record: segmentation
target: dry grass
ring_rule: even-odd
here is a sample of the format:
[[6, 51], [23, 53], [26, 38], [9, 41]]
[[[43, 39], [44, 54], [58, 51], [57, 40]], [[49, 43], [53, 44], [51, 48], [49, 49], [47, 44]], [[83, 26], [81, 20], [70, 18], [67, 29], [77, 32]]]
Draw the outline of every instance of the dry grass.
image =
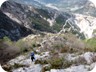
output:
[[22, 67], [29, 67], [26, 65], [16, 63], [13, 65], [7, 65], [7, 64], [2, 66], [3, 69], [9, 72], [13, 72], [10, 70], [15, 69]]
[[35, 64], [42, 64], [40, 65], [48, 64], [48, 61], [43, 59], [37, 59], [35, 62]]
[[12, 46], [10, 42], [10, 45], [7, 40], [7, 42], [2, 40], [0, 42], [0, 64], [4, 64], [5, 63], [9, 60], [15, 57], [20, 53], [20, 49], [17, 47], [13, 45]]

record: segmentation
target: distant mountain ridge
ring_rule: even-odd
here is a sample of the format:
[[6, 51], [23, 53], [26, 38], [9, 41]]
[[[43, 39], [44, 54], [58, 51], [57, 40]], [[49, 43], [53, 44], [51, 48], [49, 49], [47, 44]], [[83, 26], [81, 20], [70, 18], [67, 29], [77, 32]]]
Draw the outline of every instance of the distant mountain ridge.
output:
[[[87, 15], [95, 16], [96, 18], [96, 13], [95, 15], [96, 10], [95, 3], [93, 1], [89, 0], [35, 0], [36, 1], [42, 4], [46, 5], [50, 4], [55, 7], [59, 9], [60, 11], [67, 12], [77, 13]], [[22, 0], [24, 1], [26, 0]], [[31, 0], [33, 1], [35, 1], [33, 0]]]

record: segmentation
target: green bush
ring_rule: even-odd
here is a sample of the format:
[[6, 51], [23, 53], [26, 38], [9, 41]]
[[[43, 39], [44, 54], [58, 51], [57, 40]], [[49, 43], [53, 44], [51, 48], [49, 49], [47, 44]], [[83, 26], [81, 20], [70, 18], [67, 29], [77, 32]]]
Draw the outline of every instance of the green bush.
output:
[[66, 20], [63, 19], [65, 18], [61, 15], [60, 15], [56, 18], [56, 22], [59, 24], [64, 24]]
[[96, 47], [96, 38], [92, 38], [88, 40], [87, 41], [87, 42], [90, 46], [95, 47]]
[[42, 64], [40, 65], [48, 64], [48, 61], [46, 60], [39, 59], [38, 61], [38, 58], [35, 62], [35, 64]]
[[49, 60], [50, 65], [51, 63], [51, 68], [57, 69], [61, 69], [69, 67], [73, 64], [73, 62], [67, 61], [67, 60], [63, 58], [57, 58], [59, 57], [54, 58], [53, 56], [53, 58]]
[[12, 67], [16, 68], [14, 69], [22, 67], [28, 67], [26, 65], [22, 65], [22, 64], [15, 63]]
[[58, 32], [62, 29], [62, 26], [64, 25], [55, 23], [52, 27], [53, 30], [57, 30], [55, 31]]
[[3, 36], [3, 40], [2, 38], [3, 42], [4, 42], [8, 44], [8, 45], [12, 45], [13, 43], [6, 35], [4, 38]]
[[96, 52], [96, 38], [90, 38], [92, 39], [88, 39], [86, 42], [86, 46], [85, 51], [89, 51]]
[[50, 59], [49, 62], [51, 64], [51, 68], [59, 69], [62, 68], [63, 64], [63, 59], [61, 58], [56, 58], [54, 57]]
[[20, 40], [16, 42], [13, 44], [19, 48], [21, 53], [28, 52], [29, 48], [28, 44], [22, 40]]

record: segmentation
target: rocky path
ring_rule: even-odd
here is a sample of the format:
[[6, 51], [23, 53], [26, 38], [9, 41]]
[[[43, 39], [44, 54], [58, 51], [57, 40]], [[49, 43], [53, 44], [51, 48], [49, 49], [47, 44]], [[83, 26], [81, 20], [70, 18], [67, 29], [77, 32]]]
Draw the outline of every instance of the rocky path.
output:
[[[12, 72], [41, 72], [42, 67], [43, 66], [39, 64], [35, 64], [35, 62], [32, 62], [30, 56], [26, 55], [22, 55], [14, 59], [12, 59], [12, 60], [8, 62], [8, 64], [13, 65], [17, 64], [21, 65], [25, 65], [25, 67], [21, 67], [16, 69], [13, 69]], [[41, 56], [37, 54], [35, 56], [36, 59], [42, 58], [48, 55], [48, 52], [45, 52], [47, 53], [43, 53], [45, 54]]]
[[42, 66], [38, 64], [36, 66], [33, 62], [33, 64], [28, 67], [29, 68], [25, 67], [13, 70], [13, 72], [40, 72], [42, 68]]
[[[17, 64], [22, 65], [26, 65], [24, 67], [20, 67], [16, 69], [17, 68], [13, 69], [12, 68], [12, 72], [42, 72], [42, 70], [43, 66], [39, 64], [35, 64], [35, 62], [32, 62], [30, 58], [30, 55], [29, 57], [27, 53], [26, 55], [21, 55], [18, 57], [9, 61], [8, 64], [12, 65]], [[81, 65], [83, 64], [76, 66], [72, 66], [68, 68], [64, 69], [52, 69], [49, 71], [45, 71], [48, 72], [89, 72], [89, 70], [93, 68], [95, 65], [95, 63], [91, 63], [90, 65]], [[46, 57], [47, 56], [49, 56], [49, 52], [45, 52], [39, 55], [39, 54], [34, 55], [36, 56], [34, 57], [37, 59], [43, 58], [42, 59]], [[84, 55], [80, 55], [80, 56], [85, 56], [86, 60], [87, 59], [88, 62], [91, 62], [92, 60], [91, 56], [92, 58], [92, 53], [90, 52], [85, 53]], [[73, 59], [74, 57], [71, 58], [70, 56], [70, 59]], [[77, 56], [76, 58], [78, 58]], [[86, 56], [85, 55], [88, 55]]]

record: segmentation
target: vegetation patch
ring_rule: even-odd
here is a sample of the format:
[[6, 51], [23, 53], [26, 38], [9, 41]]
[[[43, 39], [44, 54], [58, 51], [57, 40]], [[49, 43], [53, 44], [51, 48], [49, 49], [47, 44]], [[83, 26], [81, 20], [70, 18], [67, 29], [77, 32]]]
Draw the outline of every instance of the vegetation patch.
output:
[[88, 39], [86, 42], [86, 46], [85, 51], [87, 51], [96, 52], [96, 38], [90, 38], [92, 39]]
[[51, 68], [54, 69], [61, 69], [69, 67], [72, 65], [72, 62], [65, 60], [67, 59], [56, 57], [55, 59], [54, 57], [49, 60], [49, 64], [51, 64]]
[[16, 63], [11, 67], [14, 67], [16, 69], [17, 68], [24, 67], [28, 67], [28, 66], [21, 64]]
[[35, 62], [35, 64], [42, 64], [40, 65], [48, 64], [48, 61], [43, 59], [37, 59]]

